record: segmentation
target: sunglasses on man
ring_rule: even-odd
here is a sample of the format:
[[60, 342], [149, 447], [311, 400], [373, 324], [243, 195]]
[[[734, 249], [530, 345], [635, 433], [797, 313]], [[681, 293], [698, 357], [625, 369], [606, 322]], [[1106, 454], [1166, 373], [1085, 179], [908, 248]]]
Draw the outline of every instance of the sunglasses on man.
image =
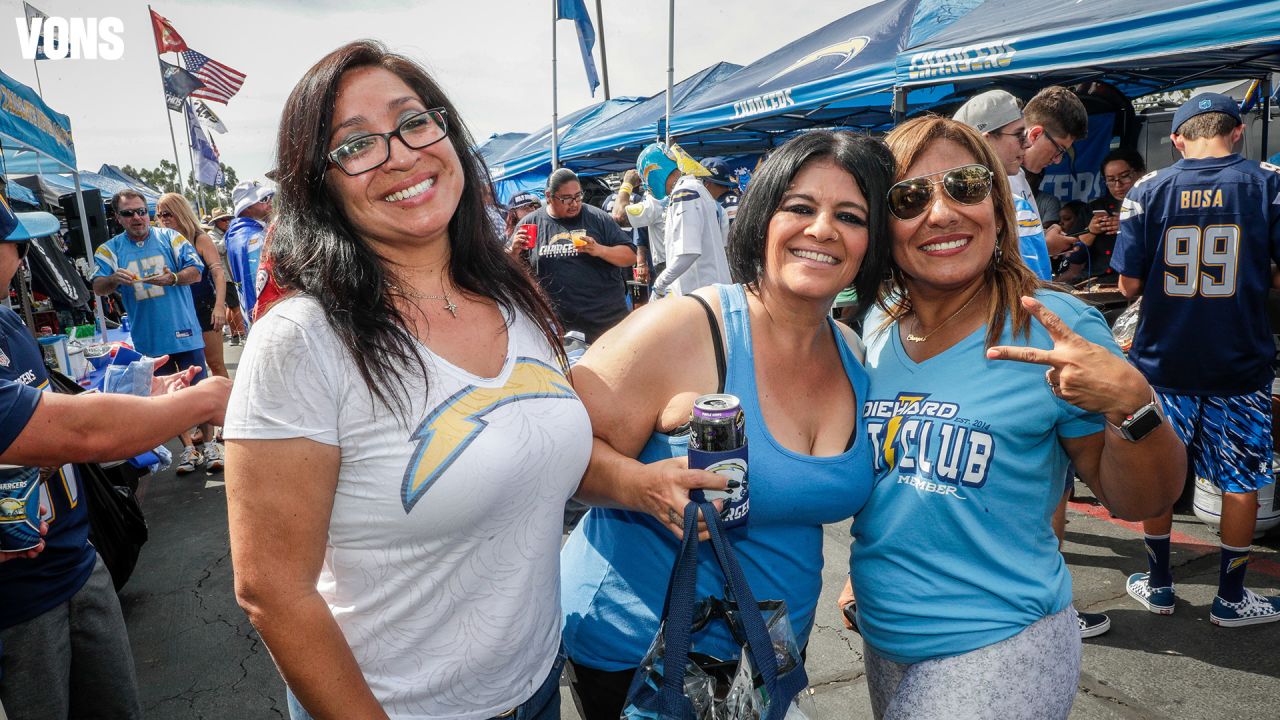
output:
[[149, 211], [145, 208], [130, 209], [128, 210], [117, 210], [116, 212], [117, 216], [124, 218], [128, 218], [140, 216], [149, 216]]

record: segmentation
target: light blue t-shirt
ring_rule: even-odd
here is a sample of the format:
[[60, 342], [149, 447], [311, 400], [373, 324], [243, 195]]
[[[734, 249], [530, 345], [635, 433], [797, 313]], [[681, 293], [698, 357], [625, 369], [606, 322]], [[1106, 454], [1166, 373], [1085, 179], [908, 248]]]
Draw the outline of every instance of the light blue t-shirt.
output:
[[1035, 208], [1027, 198], [1014, 194], [1014, 204], [1018, 226], [1020, 253], [1025, 262], [1041, 280], [1052, 280], [1052, 266], [1047, 247], [1041, 219]]
[[[864, 639], [879, 655], [904, 664], [961, 654], [1007, 639], [1042, 618], [1065, 609], [1072, 599], [1071, 580], [1049, 521], [1063, 494], [1068, 458], [1058, 439], [1084, 436], [1103, 431], [1104, 419], [1055, 397], [1045, 379], [1046, 366], [985, 358], [985, 325], [941, 354], [917, 364], [906, 355], [895, 323], [877, 333], [881, 316], [867, 319], [867, 366], [872, 384], [863, 410], [874, 456], [875, 485], [852, 528], [851, 574], [858, 599], [859, 625]], [[1036, 296], [1079, 335], [1120, 355], [1101, 314], [1068, 295], [1042, 289]], [[1054, 344], [1041, 324], [1032, 317], [1030, 337], [1012, 338], [1008, 321], [1000, 343], [1049, 349]]]
[[[725, 318], [727, 365], [725, 391], [741, 398], [748, 440], [750, 509], [745, 535], [739, 528], [726, 532], [756, 600], [785, 600], [790, 621], [801, 648], [807, 643], [821, 586], [823, 524], [845, 520], [860, 509], [870, 488], [870, 451], [861, 417], [857, 424], [853, 447], [837, 456], [817, 457], [798, 454], [779, 445], [764, 425], [757, 397], [749, 320], [742, 286], [718, 286]], [[561, 601], [564, 612], [563, 639], [570, 658], [583, 665], [607, 671], [618, 671], [638, 666], [656, 635], [673, 564], [680, 545], [672, 533], [647, 514], [593, 507], [562, 549]], [[724, 596], [724, 579], [709, 542], [699, 546], [697, 597]], [[722, 657], [735, 657], [738, 652], [723, 623], [713, 623], [705, 633], [694, 635], [694, 650]], [[688, 438], [654, 434], [638, 457], [644, 463], [687, 454]], [[841, 360], [858, 402], [867, 396], [867, 378], [861, 364], [833, 325]]]
[[[153, 357], [162, 355], [202, 349], [204, 344], [189, 285], [161, 286], [137, 282], [130, 285], [121, 285], [118, 289], [130, 319], [130, 330], [134, 347], [140, 352]], [[186, 238], [174, 230], [163, 228], [152, 228], [144, 241], [138, 244], [123, 233], [112, 238], [95, 252], [96, 270], [94, 278], [109, 276], [118, 269], [127, 269], [140, 278], [168, 272], [179, 272], [188, 267], [205, 268], [195, 249]]]

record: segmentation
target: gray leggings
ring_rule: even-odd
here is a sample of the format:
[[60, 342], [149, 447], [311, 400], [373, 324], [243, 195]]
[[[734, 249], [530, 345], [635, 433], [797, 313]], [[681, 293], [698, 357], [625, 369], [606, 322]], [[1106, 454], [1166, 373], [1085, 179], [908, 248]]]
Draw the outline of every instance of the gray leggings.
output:
[[1013, 637], [961, 655], [908, 664], [897, 663], [877, 655], [870, 647], [865, 647], [864, 661], [875, 720], [910, 720], [938, 718], [957, 720], [1048, 720], [1068, 717], [1077, 689], [1081, 662], [1081, 641], [1075, 609], [1070, 607], [1037, 621]]

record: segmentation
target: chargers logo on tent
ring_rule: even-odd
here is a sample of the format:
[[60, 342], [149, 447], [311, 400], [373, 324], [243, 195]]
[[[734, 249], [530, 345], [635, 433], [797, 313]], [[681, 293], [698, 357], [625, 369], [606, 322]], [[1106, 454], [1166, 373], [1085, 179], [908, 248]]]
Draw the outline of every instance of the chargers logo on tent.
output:
[[809, 65], [825, 57], [834, 56], [839, 56], [843, 59], [831, 69], [835, 70], [844, 66], [860, 53], [870, 43], [870, 38], [866, 36], [855, 36], [845, 40], [819, 49], [797, 60], [793, 64], [759, 84], [760, 88], [782, 76]]
[[1016, 52], [1013, 38], [988, 43], [957, 47], [915, 54], [910, 57], [908, 69], [909, 80], [916, 80], [982, 72], [991, 69], [1009, 67]]

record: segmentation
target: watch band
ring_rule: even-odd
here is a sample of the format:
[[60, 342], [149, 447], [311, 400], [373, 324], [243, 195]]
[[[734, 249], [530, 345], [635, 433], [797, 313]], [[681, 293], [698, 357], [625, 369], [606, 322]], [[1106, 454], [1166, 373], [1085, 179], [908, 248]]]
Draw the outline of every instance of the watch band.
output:
[[[1106, 419], [1106, 423], [1109, 427], [1129, 442], [1136, 442], [1142, 439], [1166, 420], [1157, 391], [1152, 387], [1152, 401], [1127, 415], [1124, 421], [1118, 426]], [[1146, 418], [1154, 414], [1155, 420], [1154, 425]], [[1140, 423], [1143, 427], [1137, 427]]]

